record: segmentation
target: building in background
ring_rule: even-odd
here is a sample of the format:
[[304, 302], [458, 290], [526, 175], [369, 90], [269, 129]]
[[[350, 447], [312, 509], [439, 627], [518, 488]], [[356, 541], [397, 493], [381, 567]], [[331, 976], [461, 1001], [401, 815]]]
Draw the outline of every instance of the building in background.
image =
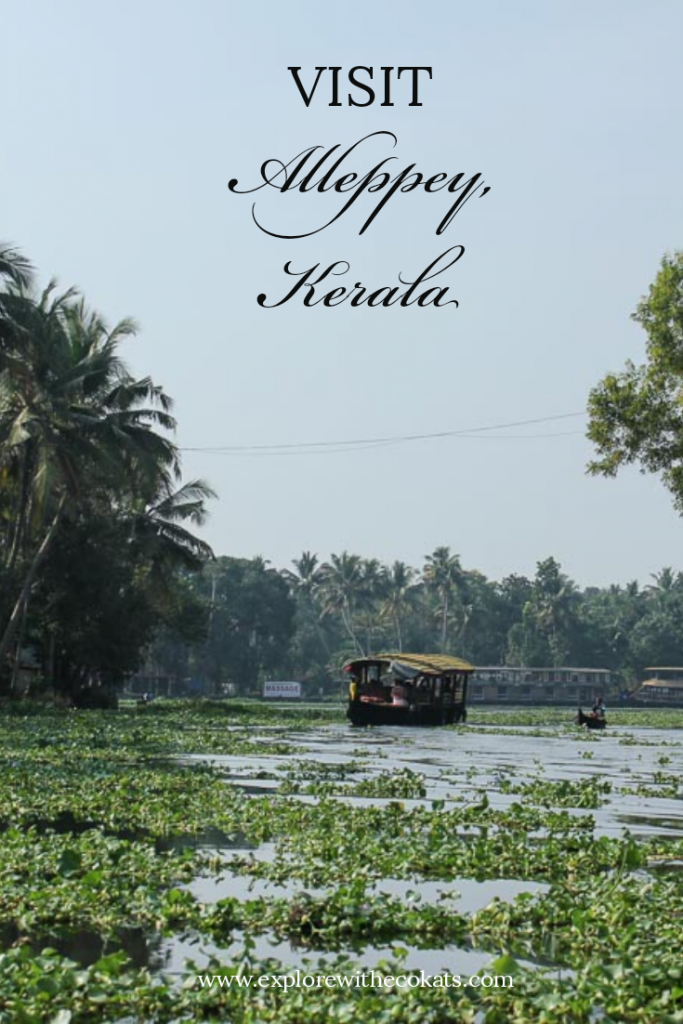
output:
[[500, 666], [476, 667], [470, 685], [470, 703], [577, 706], [590, 704], [600, 695], [609, 703], [610, 699], [618, 700], [620, 694], [619, 677], [614, 673], [606, 669], [563, 667], [543, 667], [539, 668]]

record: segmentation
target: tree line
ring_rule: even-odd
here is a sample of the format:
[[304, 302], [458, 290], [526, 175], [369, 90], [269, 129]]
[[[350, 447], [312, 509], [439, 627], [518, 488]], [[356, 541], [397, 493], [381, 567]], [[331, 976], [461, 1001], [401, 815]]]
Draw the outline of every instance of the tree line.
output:
[[166, 633], [152, 648], [150, 660], [164, 673], [201, 684], [207, 693], [253, 693], [265, 678], [299, 679], [306, 684], [310, 693], [338, 691], [342, 663], [351, 658], [381, 651], [440, 651], [455, 654], [477, 665], [570, 666], [605, 668], [621, 674], [625, 682], [637, 680], [646, 666], [683, 664], [683, 574], [666, 567], [647, 583], [580, 588], [551, 556], [539, 562], [534, 576], [511, 575], [498, 582], [473, 569], [463, 567], [460, 557], [447, 547], [437, 547], [418, 570], [399, 560], [389, 565], [351, 553], [333, 554], [326, 562], [307, 550], [287, 569], [276, 569], [262, 559], [219, 558], [191, 578], [189, 588], [207, 612], [207, 637], [190, 648]]
[[[343, 661], [381, 649], [452, 652], [478, 665], [579, 666], [611, 669], [633, 680], [650, 664], [683, 664], [683, 574], [665, 567], [649, 583], [580, 588], [551, 556], [538, 563], [534, 577], [511, 575], [498, 582], [463, 564], [448, 546], [437, 547], [419, 568], [343, 552], [324, 561], [308, 550], [287, 569], [278, 570], [262, 559], [217, 558], [194, 530], [203, 524], [213, 491], [204, 480], [183, 481], [171, 399], [150, 377], [134, 377], [121, 352], [136, 337], [136, 324], [129, 319], [110, 327], [74, 288], [59, 293], [54, 282], [37, 291], [33, 267], [14, 247], [0, 244], [0, 692], [14, 693], [28, 649], [52, 688], [71, 699], [85, 699], [96, 687], [114, 689], [150, 661], [175, 677], [215, 692], [252, 692], [266, 676], [299, 678], [315, 689], [336, 687]], [[589, 471], [609, 477], [631, 462], [661, 477], [680, 512], [683, 505], [683, 253], [664, 257], [657, 277], [633, 315], [646, 332], [646, 363], [607, 376], [590, 393], [588, 434], [597, 452]]]

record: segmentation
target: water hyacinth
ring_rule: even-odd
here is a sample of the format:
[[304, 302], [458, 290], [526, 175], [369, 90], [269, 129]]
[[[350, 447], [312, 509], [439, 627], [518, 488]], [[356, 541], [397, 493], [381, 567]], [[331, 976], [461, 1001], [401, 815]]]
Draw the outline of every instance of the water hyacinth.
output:
[[[661, 732], [661, 719], [620, 732], [616, 712], [613, 733], [593, 741], [587, 758], [583, 738], [560, 714], [535, 737], [537, 721], [477, 711], [475, 728], [382, 736], [348, 729], [335, 711], [169, 703], [164, 706], [72, 715], [46, 710], [0, 716], [2, 768], [0, 784], [0, 1022], [170, 1021], [317, 1022], [367, 1020], [417, 1022], [585, 1021], [591, 1019], [653, 1022], [683, 1020], [683, 980], [677, 956], [683, 931], [683, 825], [677, 800], [683, 756], [676, 731]], [[316, 989], [315, 993], [199, 986], [196, 974], [286, 973], [298, 966], [352, 973], [383, 961], [385, 971], [412, 973], [429, 964], [470, 964], [514, 978], [513, 988]], [[192, 968], [177, 961], [181, 949], [194, 958], [193, 948], [205, 951]], [[636, 751], [627, 760], [621, 752], [624, 737]], [[669, 723], [679, 728], [683, 716], [672, 712]]]

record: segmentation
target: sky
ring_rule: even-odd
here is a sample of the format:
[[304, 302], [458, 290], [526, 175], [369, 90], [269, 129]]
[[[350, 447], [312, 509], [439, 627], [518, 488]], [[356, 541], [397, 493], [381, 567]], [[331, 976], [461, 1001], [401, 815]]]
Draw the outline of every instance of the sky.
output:
[[[161, 0], [28, 0], [0, 4], [0, 238], [18, 245], [46, 279], [77, 286], [111, 324], [133, 315], [141, 331], [123, 352], [135, 373], [152, 376], [174, 399], [186, 479], [203, 477], [219, 492], [204, 534], [219, 554], [263, 557], [284, 568], [304, 550], [357, 554], [419, 566], [441, 544], [490, 577], [534, 573], [536, 562], [553, 554], [582, 586], [641, 580], [668, 564], [682, 570], [683, 526], [661, 481], [631, 469], [614, 481], [587, 475], [592, 449], [584, 435], [587, 396], [604, 374], [643, 360], [645, 335], [629, 317], [654, 278], [664, 253], [683, 247], [683, 134], [680, 129], [682, 6], [678, 0], [595, 0], [450, 2], [327, 5]], [[231, 192], [258, 186], [264, 160], [288, 162], [310, 147], [350, 149], [338, 172], [364, 175], [389, 156], [388, 170], [481, 177], [490, 192], [469, 198], [440, 236], [435, 232], [456, 197], [420, 188], [392, 195], [362, 235], [361, 228], [384, 193], [365, 194], [327, 227], [349, 197], [332, 190]], [[350, 267], [314, 292], [360, 283], [372, 290], [413, 280], [444, 252], [464, 245], [462, 257], [434, 281], [458, 306], [304, 306], [301, 292], [278, 308], [261, 308], [257, 295], [278, 303], [298, 280], [283, 271]], [[411, 106], [410, 72], [392, 80], [393, 107], [381, 106], [383, 67], [432, 67], [432, 79], [420, 75], [419, 106]], [[371, 66], [379, 96], [371, 106], [350, 106], [349, 69]], [[303, 86], [310, 89], [318, 67], [339, 67], [339, 107], [331, 107], [331, 72], [325, 70], [307, 107], [288, 68], [300, 67]], [[382, 444], [330, 444], [375, 439], [394, 439]]]

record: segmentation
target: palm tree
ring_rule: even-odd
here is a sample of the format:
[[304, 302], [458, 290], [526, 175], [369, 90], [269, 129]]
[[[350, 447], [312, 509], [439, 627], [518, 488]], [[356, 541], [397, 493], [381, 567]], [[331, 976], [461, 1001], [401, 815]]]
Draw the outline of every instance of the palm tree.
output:
[[[0, 472], [12, 483], [13, 511], [10, 517], [10, 540], [6, 548], [8, 590], [15, 595], [12, 613], [7, 617], [9, 604], [0, 609], [0, 662], [2, 666], [25, 609], [35, 577], [65, 514], [72, 513], [94, 493], [108, 493], [114, 503], [142, 498], [152, 502], [157, 495], [168, 511], [173, 482], [181, 476], [177, 447], [154, 428], [173, 429], [176, 423], [170, 414], [171, 400], [148, 378], [134, 380], [117, 354], [121, 342], [135, 334], [135, 324], [127, 319], [110, 330], [99, 313], [91, 312], [72, 290], [56, 297], [53, 283], [36, 299], [27, 289], [21, 273], [3, 294], [2, 311], [12, 328], [4, 334], [0, 370]], [[22, 583], [17, 580], [17, 566], [22, 565]]]
[[403, 651], [402, 619], [410, 605], [411, 599], [415, 589], [415, 570], [402, 561], [395, 561], [385, 577], [386, 594], [382, 611], [393, 621], [396, 633], [398, 650]]
[[196, 571], [206, 562], [212, 560], [214, 556], [210, 546], [186, 528], [185, 523], [202, 526], [207, 516], [206, 501], [215, 497], [215, 492], [203, 480], [196, 480], [185, 484], [176, 489], [166, 480], [162, 480], [158, 489], [152, 500], [141, 506], [134, 504], [127, 516], [131, 531], [131, 541], [148, 566], [159, 589], [164, 590], [176, 570]]
[[440, 605], [441, 627], [441, 648], [443, 652], [447, 650], [448, 621], [452, 598], [466, 574], [462, 568], [459, 555], [451, 555], [450, 547], [442, 546], [436, 548], [434, 552], [426, 557], [425, 566], [423, 570], [422, 577], [426, 587], [436, 593]]
[[296, 572], [289, 570], [283, 570], [282, 574], [294, 591], [311, 598], [321, 581], [321, 572], [317, 555], [305, 550], [299, 559], [292, 560]]
[[[29, 262], [13, 247], [5, 243], [0, 243], [0, 284], [19, 288], [28, 289], [33, 281], [33, 270]], [[11, 311], [6, 304], [6, 292], [0, 291], [0, 373], [3, 368], [3, 356], [16, 334], [16, 328]]]
[[26, 287], [31, 283], [33, 276], [33, 268], [29, 261], [13, 246], [7, 243], [0, 242], [0, 278], [4, 278], [16, 285]]
[[671, 567], [665, 567], [658, 573], [652, 574], [653, 583], [648, 585], [644, 589], [647, 595], [648, 601], [653, 603], [658, 610], [663, 611], [669, 607], [676, 595], [681, 589], [681, 574], [675, 574]]
[[386, 569], [378, 559], [362, 559], [362, 577], [356, 603], [360, 626], [364, 629], [366, 639], [365, 648], [368, 653], [375, 647], [374, 638], [381, 614], [381, 605], [386, 595]]
[[552, 557], [538, 563], [536, 577], [534, 581], [534, 593], [531, 603], [533, 616], [540, 633], [547, 638], [552, 662], [555, 667], [566, 661], [571, 652], [575, 609], [578, 599], [578, 593], [575, 583], [561, 571], [560, 566]]
[[[317, 554], [305, 550], [300, 557], [292, 561], [295, 571], [283, 570], [281, 574], [288, 584], [296, 600], [298, 625], [297, 634], [299, 654], [302, 664], [307, 660], [301, 652], [301, 647], [305, 645], [305, 636], [313, 636], [324, 653], [325, 658], [329, 661], [331, 654], [330, 641], [321, 621], [325, 614], [321, 602], [324, 586], [324, 578]], [[302, 673], [307, 670], [303, 666]]]
[[363, 600], [367, 585], [364, 575], [364, 563], [360, 556], [343, 551], [341, 555], [332, 554], [329, 561], [322, 565], [320, 571], [320, 588], [323, 615], [339, 614], [346, 630], [354, 646], [359, 654], [364, 655], [365, 653], [355, 630], [355, 615], [358, 602]]

